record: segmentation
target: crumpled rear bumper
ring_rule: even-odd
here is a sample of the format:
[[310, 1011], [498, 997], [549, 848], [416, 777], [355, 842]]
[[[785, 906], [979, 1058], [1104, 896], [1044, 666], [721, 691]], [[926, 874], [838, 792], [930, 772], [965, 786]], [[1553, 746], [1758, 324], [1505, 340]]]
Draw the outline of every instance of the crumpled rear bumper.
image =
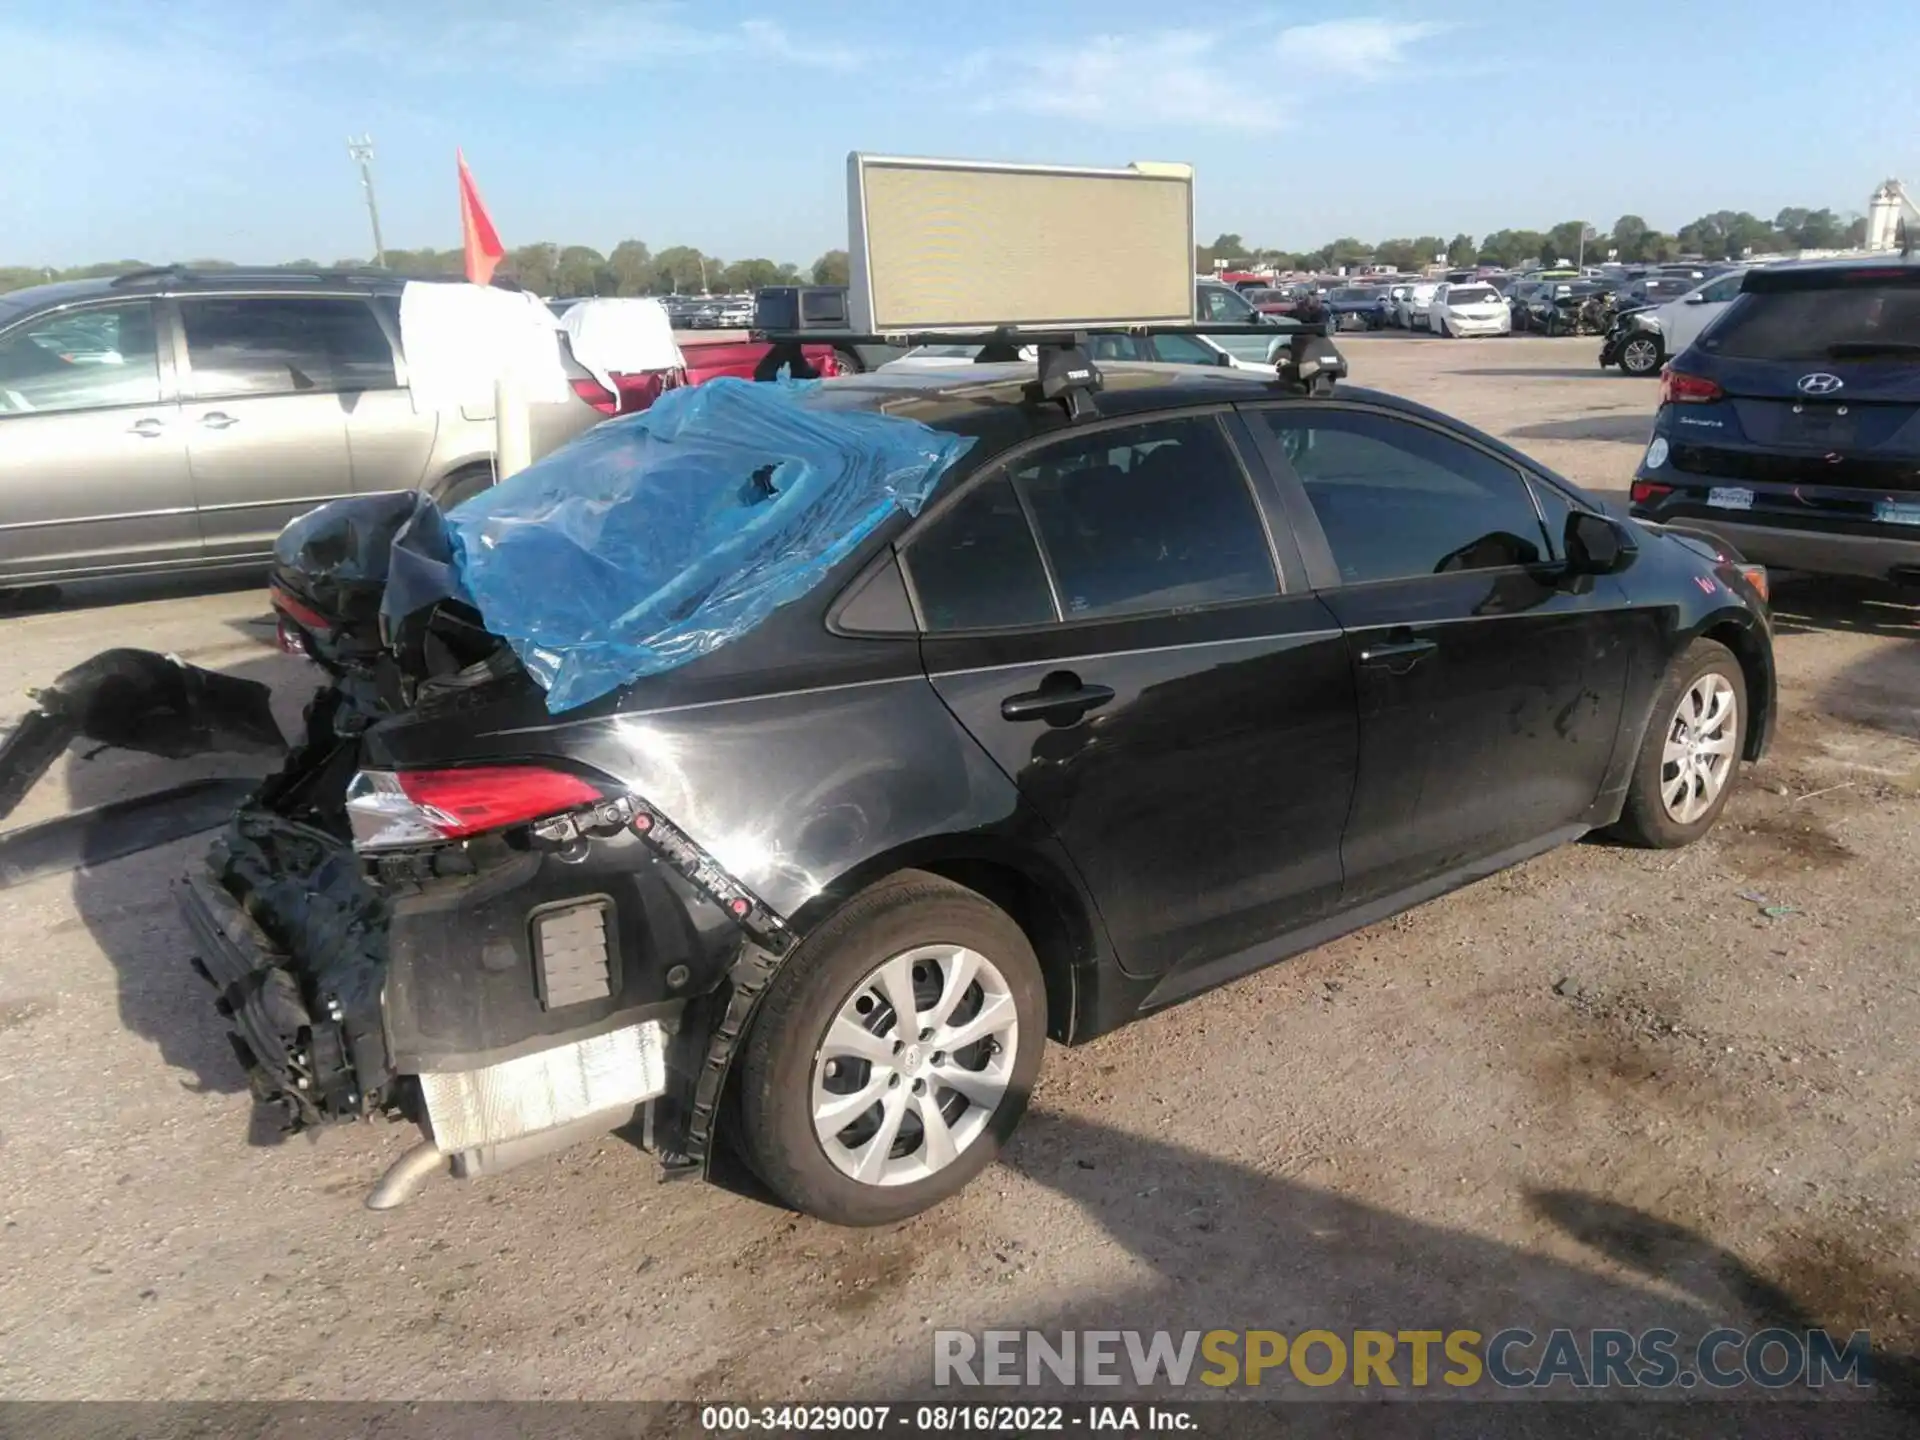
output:
[[336, 997], [321, 998], [317, 1016], [309, 1004], [294, 959], [279, 947], [223, 884], [214, 863], [208, 863], [176, 883], [176, 899], [196, 947], [195, 969], [218, 991], [217, 1008], [232, 1028], [229, 1035], [258, 1102], [279, 1110], [287, 1130], [362, 1117], [382, 1104], [392, 1080], [378, 1015], [358, 1015], [350, 1026], [345, 1006]]

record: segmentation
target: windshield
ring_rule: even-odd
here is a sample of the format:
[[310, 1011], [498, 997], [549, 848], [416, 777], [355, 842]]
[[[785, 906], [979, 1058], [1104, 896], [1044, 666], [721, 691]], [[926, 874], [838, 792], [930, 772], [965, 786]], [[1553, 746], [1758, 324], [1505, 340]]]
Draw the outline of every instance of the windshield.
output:
[[1700, 339], [1701, 348], [1729, 358], [1804, 361], [1853, 358], [1920, 359], [1920, 284], [1874, 284], [1742, 295]]
[[1448, 300], [1449, 305], [1463, 305], [1492, 302], [1499, 298], [1492, 287], [1484, 285], [1473, 285], [1469, 286], [1456, 286], [1449, 291]]
[[1376, 296], [1376, 291], [1370, 288], [1360, 287], [1344, 287], [1334, 291], [1330, 298], [1336, 301], [1357, 302], [1372, 301]]

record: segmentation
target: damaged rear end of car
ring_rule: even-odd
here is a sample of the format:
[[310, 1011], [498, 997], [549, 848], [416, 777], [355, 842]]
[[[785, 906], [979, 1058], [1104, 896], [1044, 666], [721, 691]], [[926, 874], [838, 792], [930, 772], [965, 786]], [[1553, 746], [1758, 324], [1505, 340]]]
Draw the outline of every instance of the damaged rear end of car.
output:
[[[807, 440], [763, 439], [715, 456], [682, 412], [725, 410], [730, 396], [716, 388], [609, 427], [449, 515], [410, 493], [339, 501], [300, 519], [281, 536], [270, 586], [283, 648], [316, 662], [330, 681], [306, 710], [306, 735], [177, 888], [196, 951], [257, 1100], [291, 1131], [382, 1117], [420, 1126], [424, 1136], [368, 1194], [375, 1209], [400, 1204], [431, 1174], [488, 1175], [616, 1129], [657, 1153], [670, 1175], [704, 1170], [730, 1054], [756, 995], [794, 938], [770, 902], [701, 846], [645, 788], [622, 736], [686, 663], [736, 639], [838, 562], [899, 503], [923, 496], [960, 442], [879, 470], [851, 513], [838, 501], [850, 488], [806, 460]], [[674, 510], [657, 491], [685, 499], [695, 470], [708, 475], [705, 498]], [[776, 403], [776, 387], [739, 382], [748, 408]]]

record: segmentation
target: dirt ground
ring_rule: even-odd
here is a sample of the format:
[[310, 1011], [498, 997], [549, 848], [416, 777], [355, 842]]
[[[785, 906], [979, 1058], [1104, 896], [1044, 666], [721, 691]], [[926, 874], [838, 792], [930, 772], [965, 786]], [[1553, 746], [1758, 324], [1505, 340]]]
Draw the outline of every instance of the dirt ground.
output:
[[[278, 1145], [260, 1132], [166, 889], [200, 839], [0, 891], [0, 1396], [8, 1398], [828, 1398], [926, 1391], [935, 1327], [1401, 1328], [1809, 1324], [1866, 1329], [1896, 1361], [1920, 1353], [1920, 954], [1920, 606], [1890, 591], [1802, 583], [1777, 595], [1784, 714], [1774, 755], [1748, 773], [1717, 832], [1689, 851], [1653, 854], [1588, 843], [1564, 849], [1075, 1051], [1051, 1048], [1031, 1115], [1003, 1162], [947, 1207], [890, 1230], [839, 1232], [712, 1186], [657, 1184], [653, 1160], [612, 1138], [492, 1180], [436, 1184], [392, 1214], [362, 1209], [366, 1188], [415, 1136], [378, 1123]], [[1370, 336], [1349, 344], [1354, 380], [1420, 398], [1501, 434], [1583, 484], [1620, 498], [1654, 407], [1654, 385], [1595, 368], [1593, 340], [1459, 342]], [[257, 584], [81, 594], [61, 610], [0, 620], [0, 717], [25, 709], [24, 690], [108, 643], [138, 644], [274, 682], [289, 723], [312, 680], [274, 652]], [[177, 767], [75, 750], [14, 822], [167, 784]]]

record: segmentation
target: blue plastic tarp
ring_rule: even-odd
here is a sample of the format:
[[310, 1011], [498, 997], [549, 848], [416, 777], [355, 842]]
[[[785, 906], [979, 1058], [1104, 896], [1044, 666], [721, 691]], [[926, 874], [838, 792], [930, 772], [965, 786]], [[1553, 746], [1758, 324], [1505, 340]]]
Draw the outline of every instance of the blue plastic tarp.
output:
[[460, 587], [546, 691], [549, 712], [566, 711], [643, 677], [687, 663], [735, 639], [817, 585], [896, 509], [916, 514], [942, 473], [974, 442], [906, 418], [816, 405], [820, 382], [720, 380], [669, 392], [642, 414], [601, 424], [571, 444], [448, 513], [446, 523]]

